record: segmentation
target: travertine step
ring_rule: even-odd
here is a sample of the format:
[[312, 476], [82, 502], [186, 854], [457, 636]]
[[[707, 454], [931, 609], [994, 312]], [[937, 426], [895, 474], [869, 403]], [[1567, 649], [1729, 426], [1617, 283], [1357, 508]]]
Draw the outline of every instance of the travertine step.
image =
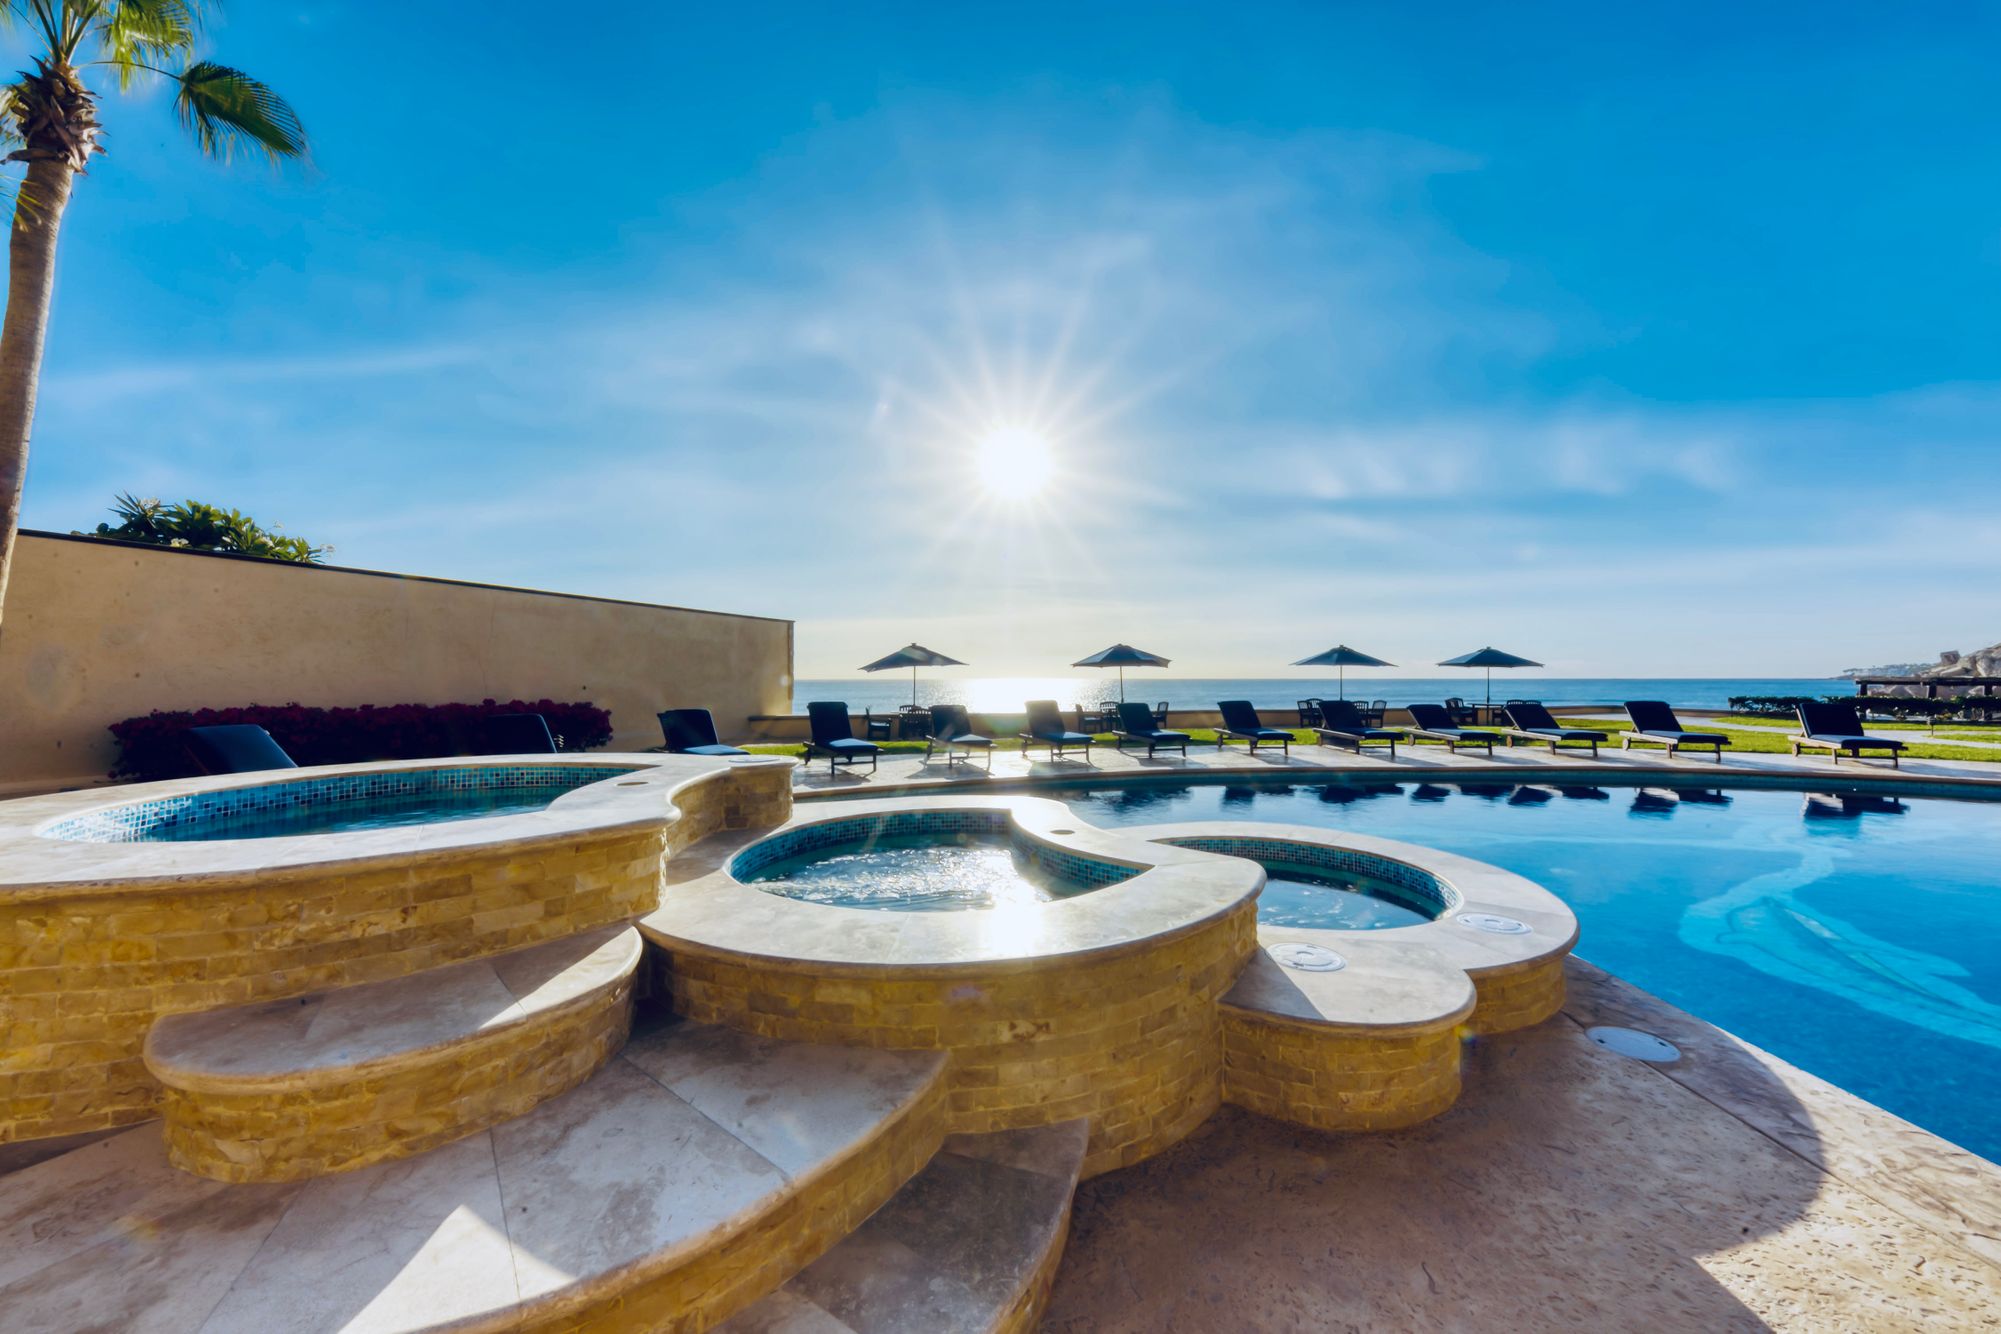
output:
[[162, 1112], [169, 1159], [189, 1172], [229, 1182], [300, 1180], [423, 1152], [526, 1112], [591, 1076], [624, 1044], [631, 1021], [633, 979], [643, 944], [633, 928], [614, 925], [532, 947], [390, 979], [275, 1001], [167, 1016], [154, 1025], [144, 1047], [146, 1066], [164, 1088]]
[[856, 1231], [780, 1289], [722, 1325], [723, 1334], [1007, 1334], [1034, 1326], [1059, 1261], [1089, 1134], [1088, 1121], [1082, 1119], [1047, 1127], [951, 1137], [929, 1166]]
[[0, 1179], [0, 1327], [11, 1334], [86, 1329], [202, 1334], [379, 1330], [704, 1329], [779, 1286], [862, 1223], [931, 1160], [945, 1134], [943, 1056], [788, 1044], [683, 1023], [640, 1035], [592, 1079], [519, 1118], [429, 1152], [307, 1182], [225, 1184], [184, 1174], [168, 1164], [157, 1127], [142, 1126]]
[[1224, 1044], [1223, 1099], [1265, 1115], [1325, 1130], [1384, 1130], [1416, 1124], [1448, 1109], [1460, 1094], [1460, 1031], [1475, 1011], [1476, 990], [1469, 977], [1426, 946], [1385, 939], [1386, 933], [1348, 932], [1335, 951], [1317, 942], [1337, 932], [1297, 932], [1314, 940], [1288, 941], [1282, 928], [1260, 928], [1261, 945], [1220, 1004]]

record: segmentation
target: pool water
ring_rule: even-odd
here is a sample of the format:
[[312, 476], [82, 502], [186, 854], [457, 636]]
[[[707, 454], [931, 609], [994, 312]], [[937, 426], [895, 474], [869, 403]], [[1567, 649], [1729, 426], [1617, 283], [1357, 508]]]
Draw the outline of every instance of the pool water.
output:
[[1581, 921], [1580, 955], [1694, 1014], [1990, 1159], [2001, 1160], [2001, 803], [1902, 796], [1864, 787], [1816, 792], [1654, 783], [1648, 786], [1353, 782], [1334, 784], [1151, 784], [1058, 792], [1078, 818], [1103, 827], [1212, 819], [1270, 821], [1392, 837], [1492, 862], [1539, 882], [1564, 898]]
[[1435, 913], [1398, 885], [1362, 875], [1338, 875], [1317, 868], [1266, 862], [1267, 881], [1258, 901], [1258, 920], [1266, 925], [1321, 929], [1374, 930], [1416, 925], [1435, 920]]
[[1045, 863], [1032, 859], [1005, 834], [928, 835], [883, 837], [815, 850], [765, 864], [742, 878], [762, 890], [801, 900], [835, 906], [913, 912], [979, 910], [1050, 901], [1083, 892], [1092, 886], [1070, 880]]
[[302, 806], [253, 812], [192, 823], [157, 826], [146, 833], [144, 842], [188, 842], [224, 839], [248, 839], [348, 832], [457, 821], [545, 809], [557, 795], [545, 790], [499, 789], [483, 791], [431, 793], [399, 798], [378, 798], [346, 805]]

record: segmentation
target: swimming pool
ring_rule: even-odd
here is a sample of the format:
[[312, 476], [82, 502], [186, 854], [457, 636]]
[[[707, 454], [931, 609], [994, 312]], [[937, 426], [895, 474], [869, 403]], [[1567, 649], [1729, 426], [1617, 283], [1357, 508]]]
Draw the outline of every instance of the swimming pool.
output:
[[1884, 786], [1850, 785], [1818, 791], [1652, 782], [1647, 786], [1348, 781], [1315, 784], [1159, 783], [1055, 791], [1079, 819], [1104, 827], [1220, 819], [1302, 824], [1396, 838], [1489, 861], [1537, 881], [1564, 898], [1581, 920], [1580, 955], [1727, 1030], [1990, 1159], [2001, 1160], [2001, 802], [1901, 796]]

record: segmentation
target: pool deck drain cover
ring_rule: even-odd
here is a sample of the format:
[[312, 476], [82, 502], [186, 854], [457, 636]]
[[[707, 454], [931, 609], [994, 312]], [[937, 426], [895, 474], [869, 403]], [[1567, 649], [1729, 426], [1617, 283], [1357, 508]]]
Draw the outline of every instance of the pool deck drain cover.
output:
[[1586, 1036], [1594, 1042], [1622, 1055], [1653, 1063], [1670, 1063], [1680, 1059], [1681, 1053], [1676, 1046], [1654, 1035], [1636, 1029], [1614, 1026], [1595, 1026], [1586, 1029]]
[[1300, 942], [1283, 942], [1269, 946], [1269, 952], [1275, 960], [1285, 967], [1303, 971], [1332, 972], [1345, 968], [1347, 960], [1333, 951], [1317, 945]]
[[1463, 913], [1456, 918], [1460, 923], [1471, 928], [1489, 933], [1517, 935], [1528, 934], [1532, 928], [1517, 919], [1490, 913]]

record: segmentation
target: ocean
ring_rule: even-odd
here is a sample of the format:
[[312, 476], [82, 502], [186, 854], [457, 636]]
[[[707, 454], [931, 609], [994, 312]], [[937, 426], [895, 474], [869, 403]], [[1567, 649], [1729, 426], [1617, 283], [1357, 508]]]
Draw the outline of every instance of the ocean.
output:
[[[1533, 698], [1550, 705], [1601, 705], [1615, 708], [1628, 699], [1661, 699], [1688, 709], [1724, 709], [1736, 695], [1853, 695], [1853, 683], [1841, 679], [1685, 678], [1566, 678], [1528, 672], [1495, 671], [1492, 699]], [[918, 672], [916, 703], [963, 703], [976, 712], [1019, 712], [1025, 699], [1054, 699], [1064, 708], [1119, 698], [1119, 677], [1115, 671], [1044, 678], [952, 676], [948, 671]], [[1127, 670], [1126, 697], [1153, 703], [1165, 700], [1177, 708], [1212, 708], [1219, 699], [1247, 699], [1259, 709], [1289, 710], [1306, 697], [1336, 697], [1340, 692], [1335, 676], [1305, 673], [1286, 679], [1225, 679], [1184, 677], [1140, 669]], [[1480, 670], [1435, 677], [1379, 676], [1359, 669], [1345, 680], [1348, 699], [1384, 700], [1393, 706], [1458, 697], [1477, 704], [1485, 699], [1486, 683]], [[909, 671], [887, 671], [839, 680], [802, 680], [795, 683], [792, 711], [803, 714], [808, 700], [846, 701], [852, 711], [889, 712], [913, 700]]]

